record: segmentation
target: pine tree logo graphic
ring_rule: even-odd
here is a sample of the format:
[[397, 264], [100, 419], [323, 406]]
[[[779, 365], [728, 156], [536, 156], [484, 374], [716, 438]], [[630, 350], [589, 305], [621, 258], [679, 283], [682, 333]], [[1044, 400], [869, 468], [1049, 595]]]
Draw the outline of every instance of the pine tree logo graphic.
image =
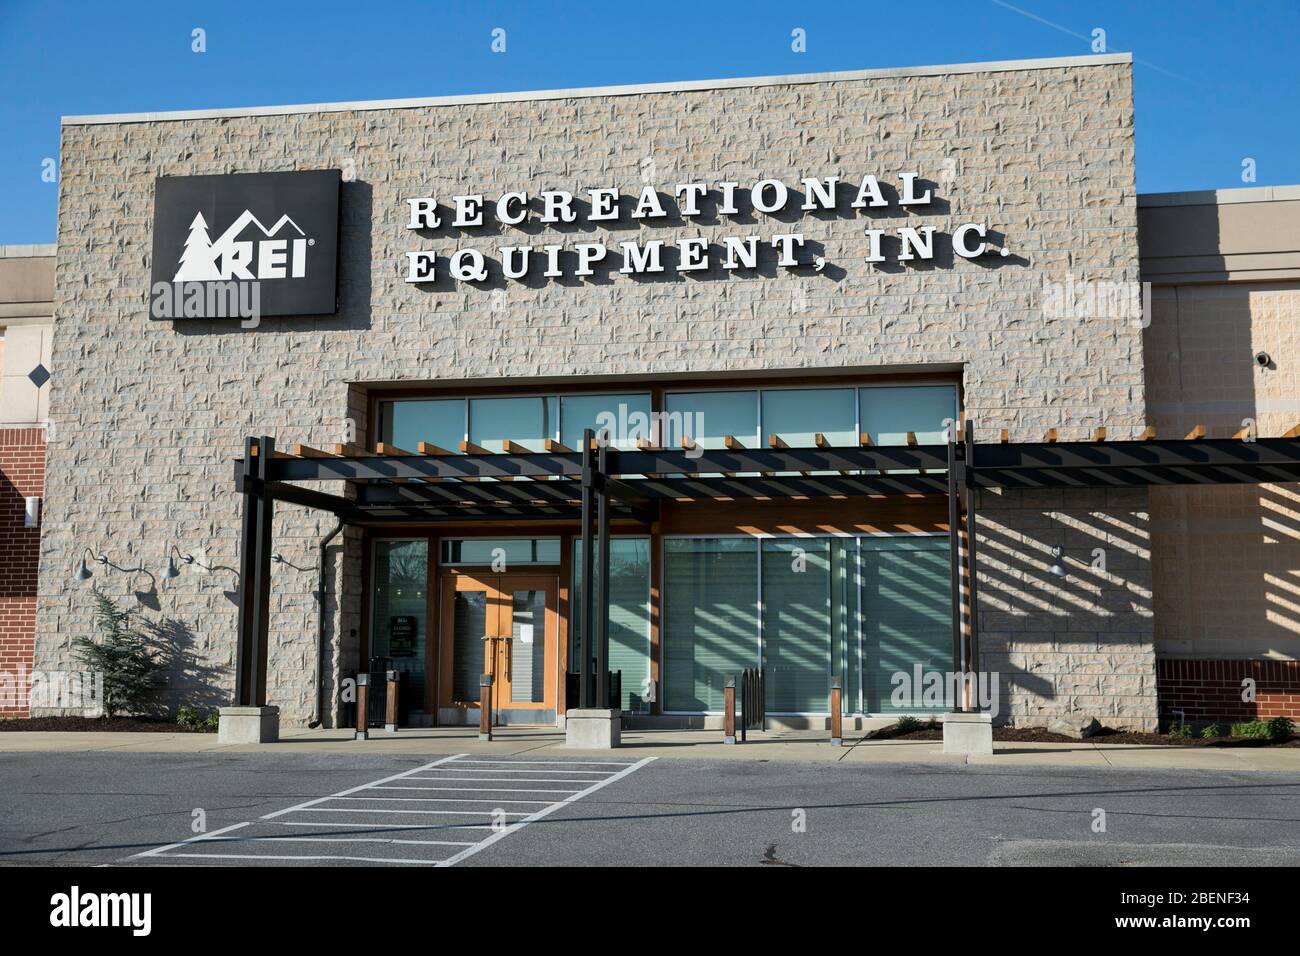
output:
[[184, 244], [184, 251], [179, 261], [180, 267], [173, 280], [175, 282], [220, 280], [220, 275], [216, 265], [217, 253], [208, 235], [208, 226], [201, 213], [197, 213], [191, 224], [189, 234]]

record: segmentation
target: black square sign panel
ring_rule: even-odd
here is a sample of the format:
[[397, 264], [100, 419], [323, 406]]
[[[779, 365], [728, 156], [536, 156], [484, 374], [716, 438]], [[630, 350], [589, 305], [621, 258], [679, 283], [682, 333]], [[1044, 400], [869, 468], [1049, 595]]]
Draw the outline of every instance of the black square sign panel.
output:
[[[156, 182], [151, 289], [158, 290], [158, 283], [182, 284], [175, 292], [189, 293], [197, 288], [190, 283], [203, 283], [202, 289], [237, 289], [243, 302], [256, 301], [260, 315], [325, 315], [337, 311], [338, 216], [341, 175], [339, 170], [174, 177], [160, 177]], [[193, 304], [174, 317], [230, 318], [226, 314], [197, 315], [199, 296], [186, 296]], [[224, 300], [219, 294], [202, 296], [208, 306]]]

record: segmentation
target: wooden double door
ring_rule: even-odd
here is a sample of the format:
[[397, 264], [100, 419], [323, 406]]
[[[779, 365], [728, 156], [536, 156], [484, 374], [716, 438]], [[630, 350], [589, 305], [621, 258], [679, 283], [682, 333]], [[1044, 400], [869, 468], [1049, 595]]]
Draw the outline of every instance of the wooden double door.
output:
[[465, 722], [476, 721], [481, 701], [482, 675], [491, 675], [491, 704], [495, 722], [510, 724], [555, 724], [559, 674], [558, 576], [541, 573], [510, 573], [448, 572], [442, 578], [439, 702], [440, 713], [457, 712]]

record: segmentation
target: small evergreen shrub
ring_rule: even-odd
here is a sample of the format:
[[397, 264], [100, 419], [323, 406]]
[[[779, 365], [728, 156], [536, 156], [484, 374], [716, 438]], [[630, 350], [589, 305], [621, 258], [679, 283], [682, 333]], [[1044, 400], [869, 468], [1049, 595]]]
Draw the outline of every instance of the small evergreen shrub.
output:
[[1201, 738], [1206, 739], [1213, 739], [1220, 736], [1220, 729], [1217, 723], [1211, 723], [1203, 727], [1200, 733]]
[[99, 634], [98, 639], [85, 636], [77, 637], [73, 643], [74, 655], [81, 666], [93, 673], [103, 673], [103, 708], [105, 716], [110, 717], [125, 713], [136, 714], [142, 712], [153, 693], [161, 667], [160, 656], [152, 644], [148, 626], [142, 622], [137, 610], [120, 608], [97, 587], [92, 591], [96, 607], [95, 619]]

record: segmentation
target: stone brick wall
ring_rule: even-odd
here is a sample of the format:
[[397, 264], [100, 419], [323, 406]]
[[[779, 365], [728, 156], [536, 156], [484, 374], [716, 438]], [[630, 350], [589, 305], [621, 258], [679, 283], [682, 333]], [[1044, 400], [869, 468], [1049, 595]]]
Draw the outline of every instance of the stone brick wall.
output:
[[[1059, 489], [986, 491], [979, 494], [977, 550], [981, 571], [979, 596], [981, 668], [1000, 673], [1001, 714], [1010, 725], [1078, 729], [1092, 717], [1109, 727], [1155, 730], [1157, 723], [1153, 639], [1150, 538], [1146, 488], [1073, 490]], [[1055, 547], [1060, 547], [1064, 578], [1049, 573]]]
[[27, 716], [26, 683], [32, 670], [36, 617], [37, 576], [40, 528], [25, 528], [25, 497], [43, 495], [45, 463], [45, 431], [39, 428], [0, 428], [0, 676], [0, 716]]
[[[319, 444], [343, 440], [344, 420], [357, 414], [357, 386], [383, 381], [444, 382], [770, 371], [962, 368], [967, 412], [987, 435], [1009, 429], [1014, 439], [1035, 439], [1056, 426], [1064, 440], [1103, 424], [1122, 439], [1142, 428], [1144, 403], [1140, 329], [1122, 317], [1045, 318], [1039, 300], [1045, 283], [1077, 278], [1134, 283], [1137, 278], [1132, 94], [1130, 64], [1103, 58], [1085, 65], [409, 108], [65, 126], [61, 182], [54, 360], [63, 371], [50, 406], [60, 439], [49, 447], [48, 522], [42, 545], [37, 662], [51, 666], [67, 657], [70, 638], [89, 626], [90, 604], [85, 593], [67, 587], [67, 570], [80, 546], [102, 547], [120, 562], [157, 566], [175, 541], [184, 551], [204, 547], [212, 564], [236, 566], [238, 497], [233, 493], [230, 463], [248, 433]], [[487, 290], [465, 285], [421, 289], [404, 283], [405, 252], [421, 246], [448, 254], [460, 244], [449, 232], [422, 240], [407, 231], [405, 198], [618, 185], [625, 194], [647, 180], [666, 192], [677, 182], [916, 172], [935, 183], [935, 206], [800, 219], [802, 230], [830, 265], [821, 275], [783, 270], [743, 277], [715, 272], [640, 281], [499, 282]], [[356, 166], [357, 181], [343, 184], [340, 310], [336, 317], [271, 319], [253, 332], [210, 321], [152, 322], [146, 313], [155, 176]], [[176, 674], [172, 702], [182, 702], [205, 683], [232, 688], [235, 608], [230, 574], [187, 571], [162, 587], [157, 610], [185, 622], [189, 657], [202, 674]], [[314, 710], [315, 576], [281, 565], [272, 569], [270, 700], [296, 721]], [[876, 266], [865, 264], [864, 226], [932, 225], [949, 234], [959, 222], [983, 222], [1003, 237], [1013, 256]], [[333, 652], [345, 665], [355, 653], [361, 584], [355, 534], [335, 566], [331, 594], [342, 594], [341, 612], [331, 618]], [[315, 545], [330, 519], [283, 506], [277, 512], [275, 547], [295, 564], [314, 565]], [[639, 226], [643, 239], [790, 231], [774, 220]], [[1017, 561], [1031, 561], [1028, 542], [1009, 561], [1008, 589], [1023, 588], [1033, 601], [1071, 601], [1069, 585], [1027, 583]], [[1000, 629], [1009, 653], [1039, 641], [1032, 613], [1013, 613]], [[1026, 712], [1064, 710], [1077, 694], [1026, 687]], [[1040, 540], [1036, 508], [1013, 509], [1001, 517], [1010, 535]], [[593, 225], [582, 236], [611, 244], [637, 234]], [[512, 229], [464, 241], [477, 247], [520, 236]], [[574, 234], [542, 232], [532, 242], [575, 240]]]

